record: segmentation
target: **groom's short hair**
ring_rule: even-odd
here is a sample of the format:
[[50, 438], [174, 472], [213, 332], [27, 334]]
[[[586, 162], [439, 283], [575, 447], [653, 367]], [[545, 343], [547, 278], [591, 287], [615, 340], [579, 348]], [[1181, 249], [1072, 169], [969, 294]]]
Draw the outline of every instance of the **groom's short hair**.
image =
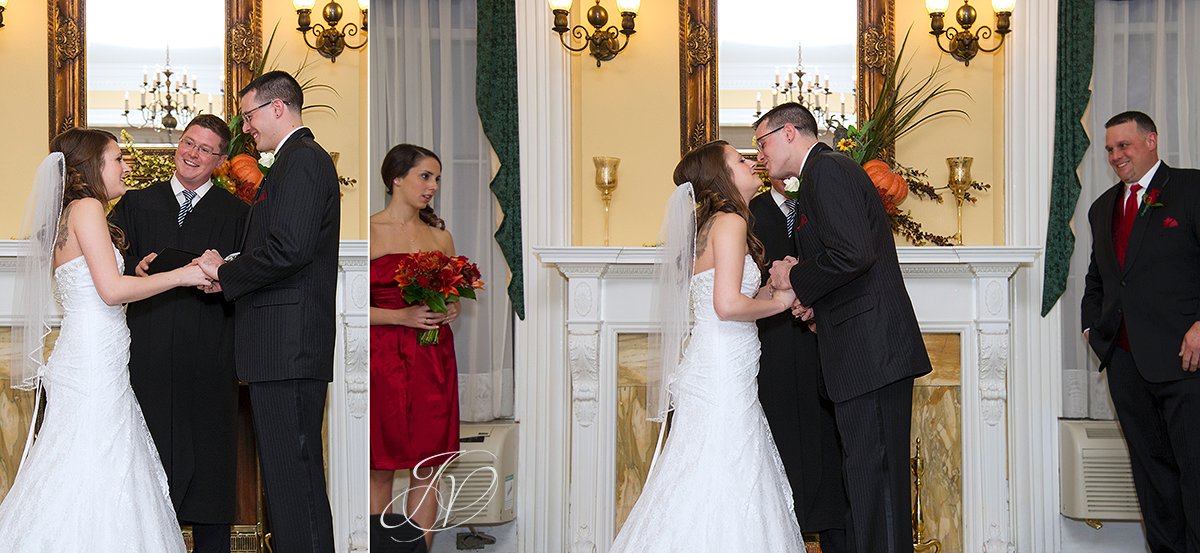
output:
[[[293, 76], [285, 71], [275, 70], [263, 74], [253, 80], [239, 92], [239, 97], [244, 97], [252, 91], [256, 93], [256, 99], [260, 102], [272, 101], [278, 99], [282, 101], [295, 113], [299, 114], [303, 106], [303, 89]], [[251, 109], [252, 105], [244, 108]]]
[[773, 108], [753, 123], [756, 130], [765, 121], [770, 127], [779, 127], [790, 122], [800, 133], [813, 137], [817, 137], [817, 124], [811, 112], [801, 104], [794, 102], [787, 102]]

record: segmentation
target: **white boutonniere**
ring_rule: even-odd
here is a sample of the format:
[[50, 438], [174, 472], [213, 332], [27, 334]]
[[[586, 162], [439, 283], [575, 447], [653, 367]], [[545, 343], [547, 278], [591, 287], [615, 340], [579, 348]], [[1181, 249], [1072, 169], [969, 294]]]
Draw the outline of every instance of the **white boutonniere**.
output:
[[275, 161], [275, 155], [271, 152], [261, 152], [258, 161], [258, 165], [265, 169], [269, 169]]
[[785, 196], [793, 199], [798, 197], [799, 190], [802, 182], [801, 178], [793, 176], [786, 179], [784, 179], [785, 186], [784, 191]]

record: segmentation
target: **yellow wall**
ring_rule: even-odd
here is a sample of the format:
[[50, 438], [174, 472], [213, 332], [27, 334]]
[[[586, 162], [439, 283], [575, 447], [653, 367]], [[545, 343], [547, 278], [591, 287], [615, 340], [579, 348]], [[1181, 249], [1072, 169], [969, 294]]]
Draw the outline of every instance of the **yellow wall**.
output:
[[[642, 2], [636, 21], [636, 30], [627, 49], [597, 69], [594, 59], [585, 53], [576, 55], [572, 68], [575, 158], [573, 162], [573, 243], [577, 245], [603, 245], [603, 207], [595, 182], [594, 156], [614, 156], [621, 159], [610, 217], [610, 245], [641, 245], [656, 240], [664, 205], [674, 187], [671, 178], [679, 153], [678, 7], [676, 0], [650, 0]], [[612, 23], [620, 24], [614, 1], [603, 0]], [[572, 17], [578, 19], [580, 7], [591, 3], [578, 1], [572, 9]]]
[[[636, 21], [637, 30], [627, 50], [598, 69], [587, 54], [576, 54], [572, 66], [573, 136], [573, 244], [591, 246], [603, 244], [603, 207], [594, 184], [593, 155], [620, 156], [619, 184], [611, 204], [610, 245], [640, 245], [656, 241], [664, 204], [671, 191], [671, 173], [679, 157], [678, 3], [673, 0], [644, 1]], [[939, 52], [928, 32], [929, 19], [922, 0], [895, 0], [897, 43], [912, 24], [909, 46], [914, 76], [926, 73], [939, 62], [950, 67], [941, 76], [969, 93], [970, 99], [957, 95], [931, 107], [959, 107], [969, 112], [971, 120], [949, 117], [932, 121], [905, 137], [896, 148], [900, 163], [927, 171], [934, 186], [944, 185], [948, 175], [946, 156], [974, 156], [973, 179], [992, 184], [992, 189], [979, 195], [980, 203], [964, 207], [964, 232], [966, 245], [996, 245], [1004, 243], [1003, 217], [1003, 54], [980, 53], [968, 67]], [[911, 197], [903, 205], [930, 232], [946, 235], [956, 232], [956, 210], [949, 192], [943, 205]], [[993, 25], [990, 9], [981, 9], [979, 24]], [[571, 16], [577, 21], [581, 7], [591, 2], [576, 1]], [[611, 15], [616, 7], [610, 0], [603, 0]]]
[[4, 27], [0, 29], [0, 82], [6, 83], [0, 104], [0, 180], [0, 193], [5, 199], [0, 202], [0, 239], [17, 238], [28, 190], [34, 177], [35, 168], [46, 155], [49, 141], [48, 116], [47, 39], [47, 6], [44, 2], [14, 1], [4, 11]]
[[[964, 109], [971, 117], [949, 116], [933, 120], [906, 135], [897, 146], [897, 162], [926, 171], [933, 186], [944, 186], [949, 176], [945, 158], [955, 156], [973, 156], [972, 176], [975, 180], [991, 184], [990, 190], [975, 194], [979, 197], [978, 203], [965, 205], [963, 211], [964, 241], [965, 245], [999, 245], [1004, 243], [1003, 212], [1003, 57], [1004, 48], [994, 54], [980, 53], [967, 66], [940, 51], [929, 34], [929, 19], [922, 0], [897, 0], [895, 5], [897, 49], [910, 25], [911, 31], [906, 54], [912, 61], [912, 77], [924, 76], [939, 63], [947, 69], [938, 77], [969, 93], [970, 98], [957, 95], [946, 97], [928, 107], [928, 112], [946, 108]], [[912, 195], [902, 204], [927, 231], [943, 235], [955, 234], [956, 228], [956, 209], [951, 193], [944, 191], [944, 204], [915, 199]], [[977, 25], [995, 26], [990, 8], [981, 8]], [[950, 10], [957, 9], [958, 3], [953, 1]], [[954, 19], [951, 13], [947, 25]]]
[[[0, 203], [0, 238], [17, 238], [27, 193], [36, 166], [45, 155], [49, 141], [47, 96], [48, 86], [46, 24], [47, 2], [22, 1], [10, 2], [4, 13], [5, 27], [0, 30], [0, 81], [16, 84], [6, 87], [0, 109], [0, 167], [4, 167], [0, 190], [6, 200]], [[309, 60], [314, 62], [306, 73], [335, 88], [340, 96], [317, 91], [307, 101], [334, 105], [338, 114], [314, 111], [306, 112], [305, 123], [311, 127], [317, 139], [327, 150], [341, 152], [338, 174], [359, 180], [359, 187], [345, 193], [342, 201], [341, 234], [342, 239], [365, 239], [367, 235], [367, 194], [362, 190], [371, 175], [367, 166], [367, 50], [347, 50], [333, 64], [307, 48], [295, 27], [295, 13], [290, 0], [263, 0], [263, 29], [268, 37], [277, 20], [279, 25], [272, 56], [280, 69], [294, 70], [310, 51]], [[349, 14], [343, 21], [356, 21], [358, 16]]]

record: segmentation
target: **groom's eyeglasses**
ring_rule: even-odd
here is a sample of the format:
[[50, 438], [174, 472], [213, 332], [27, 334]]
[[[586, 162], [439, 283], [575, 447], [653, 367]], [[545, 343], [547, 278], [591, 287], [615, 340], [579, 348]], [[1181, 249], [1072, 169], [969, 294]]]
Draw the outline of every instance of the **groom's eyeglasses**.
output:
[[762, 147], [763, 140], [767, 137], [783, 129], [787, 125], [783, 125], [760, 136], [752, 138], [752, 145], [757, 149], [761, 149]]
[[[271, 104], [276, 100], [271, 100], [269, 101], [249, 110], [242, 113], [242, 121], [249, 121], [252, 114], [262, 108]], [[290, 105], [290, 103], [286, 101], [281, 101], [285, 105]]]

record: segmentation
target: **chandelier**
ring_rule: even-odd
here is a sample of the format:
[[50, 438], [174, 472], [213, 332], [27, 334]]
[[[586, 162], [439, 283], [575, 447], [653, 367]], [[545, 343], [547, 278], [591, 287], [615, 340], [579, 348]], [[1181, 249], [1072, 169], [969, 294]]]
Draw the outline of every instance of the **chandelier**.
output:
[[[129, 93], [125, 93], [123, 117], [131, 128], [151, 128], [159, 132], [166, 131], [169, 139], [172, 132], [189, 121], [200, 112], [197, 105], [198, 94], [197, 79], [193, 77], [189, 84], [187, 70], [183, 69], [181, 74], [174, 71], [170, 63], [170, 55], [168, 46], [165, 65], [160, 69], [156, 68], [153, 82], [147, 70], [143, 69], [143, 81], [139, 88], [140, 104], [139, 109], [131, 113], [136, 117], [131, 117]], [[209, 104], [209, 112], [213, 108], [210, 95]], [[140, 122], [135, 122], [134, 118], [140, 118]]]
[[[824, 128], [839, 136], [844, 132], [850, 121], [846, 108], [847, 97], [845, 93], [840, 93], [840, 102], [835, 112], [832, 95], [834, 95], [827, 75], [822, 83], [819, 68], [815, 68], [811, 78], [807, 77], [808, 73], [804, 71], [802, 60], [802, 46], [798, 46], [798, 57], [796, 66], [787, 70], [782, 81], [780, 70], [776, 69], [773, 84], [769, 87], [772, 95], [772, 108], [781, 102], [796, 102], [808, 109], [816, 120], [818, 128]], [[762, 116], [761, 95], [756, 98], [756, 118]], [[852, 106], [855, 92], [852, 88], [851, 95]]]

